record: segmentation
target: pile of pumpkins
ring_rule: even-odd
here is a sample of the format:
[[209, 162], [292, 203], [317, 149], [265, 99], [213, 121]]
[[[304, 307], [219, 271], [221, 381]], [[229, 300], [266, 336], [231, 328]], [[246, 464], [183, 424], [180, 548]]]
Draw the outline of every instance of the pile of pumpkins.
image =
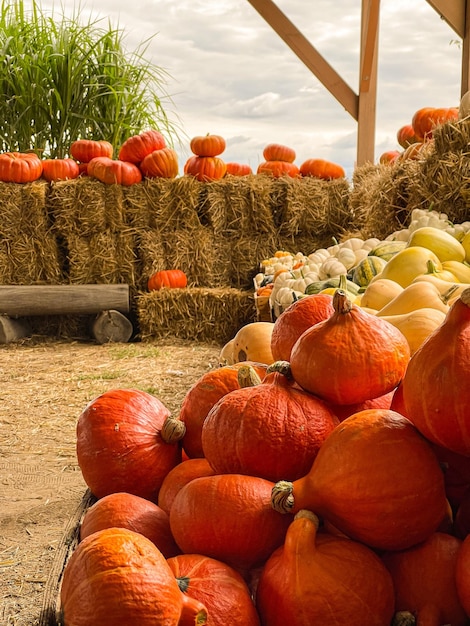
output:
[[[112, 389], [92, 400], [78, 416], [76, 446], [79, 468], [96, 502], [87, 509], [80, 526], [80, 542], [65, 566], [59, 600], [64, 626], [135, 626], [182, 626], [198, 624], [213, 626], [310, 626], [317, 623], [350, 626], [396, 626], [400, 624], [469, 626], [470, 622], [470, 389], [470, 286], [464, 285], [433, 332], [413, 352], [406, 336], [386, 316], [356, 304], [343, 280], [331, 293], [313, 293], [297, 299], [272, 322], [255, 322], [240, 329], [227, 361], [203, 374], [187, 391], [177, 415], [172, 415], [156, 396], [136, 389]], [[382, 272], [402, 253], [418, 254], [393, 275], [406, 278], [408, 285], [432, 285], [426, 281], [414, 283], [409, 268], [432, 261], [436, 271], [444, 272], [438, 251], [464, 249], [465, 238], [446, 248], [441, 228], [434, 249], [409, 245], [392, 256]], [[255, 335], [260, 323], [270, 334]]]

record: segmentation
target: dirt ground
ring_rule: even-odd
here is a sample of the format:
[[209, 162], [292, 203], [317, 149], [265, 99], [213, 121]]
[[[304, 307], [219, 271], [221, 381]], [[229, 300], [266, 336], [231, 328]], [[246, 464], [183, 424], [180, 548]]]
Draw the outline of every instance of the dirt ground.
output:
[[155, 394], [173, 414], [177, 414], [183, 397], [192, 384], [205, 372], [218, 365], [219, 345], [161, 341], [150, 343], [138, 343], [97, 345], [92, 343], [51, 341], [32, 338], [22, 342], [0, 346], [0, 625], [33, 626], [44, 623], [44, 610], [50, 602], [46, 593], [61, 557], [65, 537], [76, 517], [87, 489], [75, 459], [75, 427], [79, 415], [89, 401], [111, 388], [137, 388]]

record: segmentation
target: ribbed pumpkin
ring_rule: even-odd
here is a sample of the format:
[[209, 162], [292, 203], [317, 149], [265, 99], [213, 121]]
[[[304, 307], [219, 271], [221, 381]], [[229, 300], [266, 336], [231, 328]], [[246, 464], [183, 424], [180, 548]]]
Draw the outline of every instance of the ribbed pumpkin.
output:
[[470, 288], [466, 288], [453, 304], [444, 321], [414, 354], [410, 360], [403, 382], [403, 396], [406, 412], [417, 428], [430, 440], [459, 454], [470, 456], [470, 421], [468, 417], [470, 402], [470, 387], [468, 377], [470, 369]]
[[455, 626], [466, 626], [470, 622], [458, 598], [455, 576], [458, 555], [462, 542], [457, 538], [447, 533], [435, 532], [423, 542], [406, 550], [385, 553], [380, 556], [393, 578], [396, 600], [395, 607], [396, 611], [414, 619], [405, 623], [426, 626], [441, 626], [446, 623]]
[[274, 143], [269, 143], [263, 150], [263, 156], [266, 161], [282, 161], [290, 163], [294, 162], [296, 157], [296, 153], [294, 149], [288, 146], [282, 144]]
[[256, 593], [256, 603], [263, 624], [270, 626], [311, 626], [315, 625], [356, 626], [387, 626], [391, 623], [394, 607], [394, 594], [391, 576], [377, 555], [369, 548], [352, 540], [317, 531], [319, 519], [308, 511], [300, 511], [289, 527], [284, 544], [273, 553], [262, 570]]
[[249, 588], [243, 578], [236, 570], [219, 560], [198, 554], [182, 554], [167, 560], [168, 564], [174, 575], [182, 592], [187, 595], [200, 601], [208, 610], [207, 626], [260, 626], [259, 618], [251, 597]]
[[113, 154], [113, 147], [110, 142], [103, 140], [80, 139], [73, 142], [70, 147], [70, 153], [73, 158], [81, 163], [87, 163], [96, 157], [104, 156], [112, 158]]
[[[214, 404], [229, 392], [240, 388], [238, 373], [240, 367], [245, 366], [247, 362], [239, 362], [232, 365], [223, 366], [205, 373], [190, 387], [183, 399], [178, 417], [184, 423], [186, 428], [182, 442], [185, 453], [191, 458], [204, 456], [201, 439], [203, 423]], [[251, 361], [247, 364], [252, 366], [259, 377], [263, 379], [268, 365]]]
[[326, 294], [313, 294], [303, 298], [300, 298], [292, 304], [275, 320], [271, 338], [271, 349], [272, 355], [275, 361], [290, 361], [291, 352], [295, 343], [302, 333], [313, 325], [330, 317], [334, 312], [332, 295]]
[[87, 165], [87, 175], [100, 181], [105, 184], [116, 184], [125, 186], [129, 186], [141, 182], [142, 178], [142, 174], [138, 166], [131, 162], [103, 157], [94, 157]]
[[78, 462], [85, 481], [97, 499], [114, 492], [128, 492], [156, 502], [159, 488], [168, 471], [181, 460], [181, 450], [178, 444], [165, 441], [162, 435], [162, 428], [170, 412], [158, 398], [146, 392], [133, 389], [115, 389], [103, 393], [88, 404], [79, 416], [76, 429], [76, 449]]
[[185, 162], [184, 169], [184, 174], [192, 176], [199, 181], [204, 182], [219, 180], [225, 176], [226, 172], [226, 164], [221, 158], [208, 156], [192, 156]]
[[273, 489], [272, 502], [276, 510], [296, 513], [301, 509], [309, 509], [327, 520], [343, 533], [374, 548], [393, 550], [404, 549], [426, 539], [436, 530], [447, 513], [447, 504], [442, 470], [429, 443], [405, 417], [393, 411], [384, 409], [373, 409], [359, 412], [347, 418], [338, 425], [322, 445], [308, 474], [295, 482], [279, 481]]
[[389, 323], [353, 305], [343, 290], [337, 290], [333, 297], [334, 312], [328, 319], [313, 326], [302, 334], [292, 349], [290, 362], [293, 377], [302, 388], [330, 402], [337, 404], [352, 404], [375, 398], [387, 393], [396, 387], [403, 377], [410, 357], [409, 345], [403, 334]]
[[270, 176], [277, 178], [284, 176], [294, 178], [298, 178], [300, 174], [298, 166], [291, 162], [279, 160], [268, 160], [260, 163], [257, 168], [257, 174]]
[[171, 533], [168, 513], [151, 501], [129, 493], [121, 492], [109, 494], [98, 500], [90, 507], [86, 511], [80, 526], [80, 541], [97, 531], [112, 527], [126, 528], [142, 534], [153, 542], [167, 559], [180, 553]]
[[[86, 626], [94, 624], [106, 626], [178, 626], [183, 609], [183, 597], [173, 573], [162, 554], [151, 541], [139, 533], [124, 528], [109, 528], [92, 534], [80, 543], [66, 564], [60, 593], [61, 609], [65, 626]], [[199, 611], [192, 614], [195, 621]], [[204, 620], [192, 623], [205, 624]]]
[[144, 176], [148, 178], [166, 178], [171, 179], [176, 177], [179, 171], [178, 158], [176, 151], [170, 148], [166, 147], [158, 150], [154, 150], [149, 154], [145, 156], [139, 166]]
[[205, 157], [215, 157], [221, 154], [226, 149], [226, 141], [222, 136], [208, 133], [207, 135], [193, 137], [190, 141], [190, 148], [194, 155]]
[[141, 163], [146, 156], [155, 150], [158, 150], [166, 147], [166, 141], [164, 137], [159, 131], [151, 129], [136, 135], [131, 136], [124, 141], [119, 151], [119, 160], [137, 164]]
[[179, 491], [188, 483], [196, 478], [214, 475], [215, 473], [206, 458], [190, 458], [183, 461], [170, 470], [164, 479], [158, 494], [158, 506], [167, 513], [169, 514], [174, 499]]
[[387, 261], [381, 258], [382, 257], [368, 255], [357, 264], [353, 272], [353, 281], [361, 287], [366, 287], [374, 277], [381, 273], [385, 266]]
[[78, 163], [73, 158], [62, 158], [64, 159], [55, 158], [53, 159], [44, 159], [42, 162], [42, 176], [46, 181], [51, 182], [74, 179], [78, 177], [80, 172]]
[[285, 478], [295, 480], [308, 472], [320, 447], [339, 422], [323, 401], [293, 385], [287, 361], [269, 367], [262, 383], [236, 390], [220, 399], [209, 412], [202, 428], [202, 445], [205, 456], [216, 473], [247, 474], [275, 481]]
[[283, 543], [286, 531], [291, 519], [291, 515], [281, 515], [270, 507], [271, 492], [274, 483], [258, 477], [228, 474], [195, 478], [180, 490], [174, 499], [170, 512], [170, 525], [174, 538], [183, 553], [199, 553], [222, 561], [238, 570], [249, 570], [265, 562], [275, 548]]
[[301, 176], [318, 178], [324, 180], [331, 180], [345, 177], [345, 171], [343, 167], [337, 164], [327, 160], [315, 158], [311, 158], [303, 162], [300, 167], [300, 172]]

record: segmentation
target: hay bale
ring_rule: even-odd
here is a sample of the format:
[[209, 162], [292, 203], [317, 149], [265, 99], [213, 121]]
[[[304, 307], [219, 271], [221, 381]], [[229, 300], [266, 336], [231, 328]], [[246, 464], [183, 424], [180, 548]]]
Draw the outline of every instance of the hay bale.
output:
[[136, 296], [137, 319], [140, 330], [140, 337], [143, 341], [171, 337], [188, 340], [224, 343], [233, 338], [240, 327], [256, 319], [253, 293], [230, 288], [226, 289], [187, 288], [183, 289], [165, 289], [148, 293], [141, 293]]
[[51, 185], [48, 197], [48, 204], [49, 210], [54, 220], [54, 226], [58, 234], [65, 237], [71, 234], [78, 235], [82, 237], [90, 237], [97, 233], [106, 230], [106, 203], [105, 199], [107, 186], [99, 181], [85, 176], [72, 180], [59, 182]]
[[148, 197], [149, 191], [148, 187], [152, 185], [150, 179], [145, 179], [142, 183], [131, 185], [123, 188], [124, 195], [125, 213], [126, 225], [137, 230], [150, 228], [151, 220], [151, 214]]
[[230, 284], [239, 289], [253, 289], [253, 279], [259, 270], [259, 263], [264, 259], [272, 257], [276, 250], [280, 249], [280, 240], [277, 233], [270, 235], [259, 235], [255, 233], [253, 236], [244, 238], [234, 237], [232, 239], [226, 238], [231, 251], [230, 256]]
[[147, 194], [150, 217], [149, 226], [164, 233], [171, 233], [178, 229], [190, 229], [200, 227], [202, 223], [200, 217], [201, 195], [205, 185], [189, 175], [173, 179], [147, 179], [145, 187]]
[[461, 153], [469, 155], [470, 151], [470, 119], [466, 118], [461, 120], [450, 122], [440, 125], [433, 130], [433, 139], [434, 149], [438, 157], [443, 156], [450, 152], [458, 154]]

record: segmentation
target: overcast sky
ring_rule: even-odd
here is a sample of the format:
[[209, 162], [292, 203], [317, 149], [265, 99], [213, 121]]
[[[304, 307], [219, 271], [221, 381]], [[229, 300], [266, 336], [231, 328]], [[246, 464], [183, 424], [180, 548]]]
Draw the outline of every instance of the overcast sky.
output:
[[[91, 16], [123, 31], [126, 48], [132, 52], [151, 36], [145, 58], [164, 69], [169, 76], [165, 88], [174, 103], [165, 107], [170, 117], [178, 121], [188, 139], [180, 152], [181, 166], [189, 155], [189, 138], [207, 133], [223, 135], [227, 142], [223, 160], [249, 163], [255, 171], [261, 161], [264, 146], [273, 142], [288, 145], [296, 150], [298, 166], [307, 158], [323, 158], [342, 164], [349, 177], [355, 167], [357, 124], [321, 83], [295, 55], [246, 0], [58, 0], [52, 12], [72, 16], [79, 6], [82, 17]], [[458, 106], [460, 95], [461, 43], [456, 34], [424, 0], [382, 0], [379, 39], [379, 62], [375, 160], [386, 150], [397, 149], [396, 132], [402, 125], [410, 123], [415, 110], [427, 106], [443, 107]], [[277, 0], [277, 4], [356, 93], [359, 81], [360, 0]], [[50, 10], [53, 0], [42, 0], [42, 10]]]

